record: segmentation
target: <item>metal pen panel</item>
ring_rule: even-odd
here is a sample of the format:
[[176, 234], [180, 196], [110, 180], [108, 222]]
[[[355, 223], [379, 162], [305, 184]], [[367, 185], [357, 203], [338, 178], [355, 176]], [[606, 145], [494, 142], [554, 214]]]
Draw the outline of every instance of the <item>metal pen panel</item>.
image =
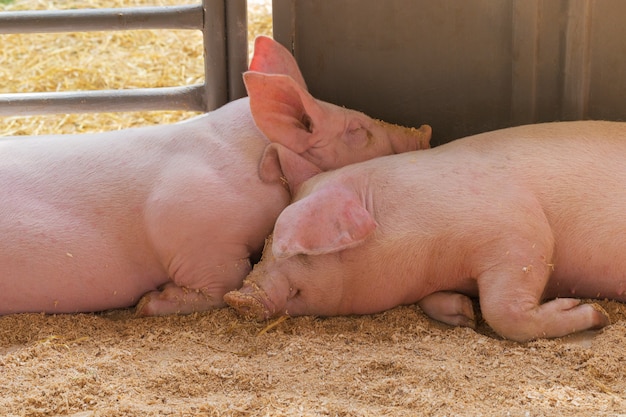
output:
[[247, 0], [203, 0], [202, 4], [181, 6], [120, 8], [43, 11], [0, 12], [0, 34], [109, 31], [151, 29], [170, 29], [199, 30], [203, 32], [205, 79], [203, 84], [174, 87], [110, 90], [0, 94], [0, 115], [33, 115], [38, 114], [152, 110], [183, 110], [210, 111], [224, 104], [228, 101], [246, 95], [240, 75], [247, 67]]

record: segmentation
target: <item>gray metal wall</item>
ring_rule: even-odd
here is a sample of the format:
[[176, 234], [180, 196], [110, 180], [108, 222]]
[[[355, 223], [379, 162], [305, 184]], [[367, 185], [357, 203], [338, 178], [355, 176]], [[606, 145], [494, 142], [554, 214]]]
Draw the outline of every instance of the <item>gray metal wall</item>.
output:
[[626, 120], [626, 0], [273, 0], [275, 38], [293, 51], [311, 91], [316, 97], [363, 111], [375, 117], [405, 125], [431, 124], [434, 128], [433, 145], [478, 132], [527, 123], [558, 120], [591, 119]]

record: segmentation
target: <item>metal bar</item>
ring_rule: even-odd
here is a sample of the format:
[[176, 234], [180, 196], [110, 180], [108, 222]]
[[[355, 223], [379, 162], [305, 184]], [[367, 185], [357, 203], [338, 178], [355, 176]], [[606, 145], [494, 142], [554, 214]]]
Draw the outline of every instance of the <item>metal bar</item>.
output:
[[69, 92], [39, 93], [16, 93], [0, 94], [0, 116], [29, 115], [63, 113], [85, 113], [163, 110], [177, 110], [204, 111], [204, 98], [205, 90], [204, 85], [198, 84], [189, 86], [116, 90], [75, 91]]
[[194, 29], [201, 30], [203, 22], [203, 9], [201, 4], [180, 6], [90, 9], [50, 11], [30, 11], [4, 12], [0, 13], [0, 34], [34, 33], [76, 32], [145, 29]]
[[203, 98], [203, 106], [205, 111], [210, 111], [219, 107], [228, 101], [228, 89], [226, 51], [225, 4], [226, 0], [203, 0], [204, 14], [204, 24], [203, 28], [204, 46], [205, 80], [205, 88]]
[[246, 96], [246, 90], [243, 82], [242, 73], [246, 71], [248, 67], [248, 47], [247, 24], [247, 0], [228, 0], [226, 3], [226, 30], [228, 74], [228, 86], [229, 100], [234, 100]]
[[297, 39], [296, 34], [296, 20], [298, 16], [296, 13], [296, 0], [272, 0], [273, 26], [273, 35], [274, 39], [282, 44], [297, 57], [296, 50], [296, 43]]

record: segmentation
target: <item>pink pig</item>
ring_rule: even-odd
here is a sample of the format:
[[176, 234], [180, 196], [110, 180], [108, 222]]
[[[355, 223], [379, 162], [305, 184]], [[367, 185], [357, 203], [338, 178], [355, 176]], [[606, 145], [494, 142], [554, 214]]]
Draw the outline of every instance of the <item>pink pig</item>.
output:
[[[495, 131], [458, 140], [430, 150], [383, 157], [318, 175], [300, 185], [304, 177], [289, 182], [297, 190], [293, 203], [280, 214], [261, 261], [246, 280], [242, 289], [225, 295], [226, 302], [245, 315], [259, 319], [280, 315], [339, 315], [376, 313], [403, 304], [418, 303], [430, 317], [453, 325], [474, 326], [474, 314], [470, 297], [478, 297], [484, 319], [500, 336], [517, 341], [563, 336], [573, 332], [604, 327], [610, 322], [605, 312], [595, 304], [581, 304], [580, 298], [626, 300], [626, 123], [590, 121], [537, 124]], [[292, 154], [278, 145], [270, 145], [278, 156], [263, 165], [266, 172], [282, 170], [289, 180]]]
[[139, 315], [186, 313], [224, 306], [223, 294], [240, 286], [251, 267], [249, 258], [258, 254], [278, 215], [291, 198], [283, 184], [262, 182], [258, 175], [258, 163], [269, 141], [280, 143], [300, 154], [299, 158], [321, 171], [381, 155], [428, 147], [431, 128], [409, 129], [378, 122], [358, 112], [316, 100], [308, 93], [297, 64], [288, 51], [268, 37], [259, 37], [256, 42], [254, 58], [244, 78], [249, 95], [212, 112], [178, 124], [140, 128], [95, 134], [0, 139], [0, 236], [0, 314], [24, 312], [54, 313], [95, 311], [136, 305]]

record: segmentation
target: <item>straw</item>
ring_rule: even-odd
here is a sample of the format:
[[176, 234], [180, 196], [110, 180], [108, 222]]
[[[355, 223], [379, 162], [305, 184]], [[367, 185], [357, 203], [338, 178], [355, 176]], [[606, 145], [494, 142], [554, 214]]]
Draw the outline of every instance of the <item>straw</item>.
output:
[[[204, 76], [202, 34], [198, 31], [172, 30], [137, 30], [133, 31], [0, 35], [0, 93], [39, 92], [178, 86], [201, 83]], [[31, 116], [0, 117], [0, 136], [72, 133], [83, 133], [162, 123], [171, 123], [191, 117], [197, 113], [185, 111], [66, 114]], [[0, 11], [87, 8], [104, 8], [196, 4], [196, 0], [16, 0], [9, 4], [0, 3]], [[258, 34], [271, 35], [271, 9], [269, 0], [249, 1], [249, 36], [251, 40]]]

